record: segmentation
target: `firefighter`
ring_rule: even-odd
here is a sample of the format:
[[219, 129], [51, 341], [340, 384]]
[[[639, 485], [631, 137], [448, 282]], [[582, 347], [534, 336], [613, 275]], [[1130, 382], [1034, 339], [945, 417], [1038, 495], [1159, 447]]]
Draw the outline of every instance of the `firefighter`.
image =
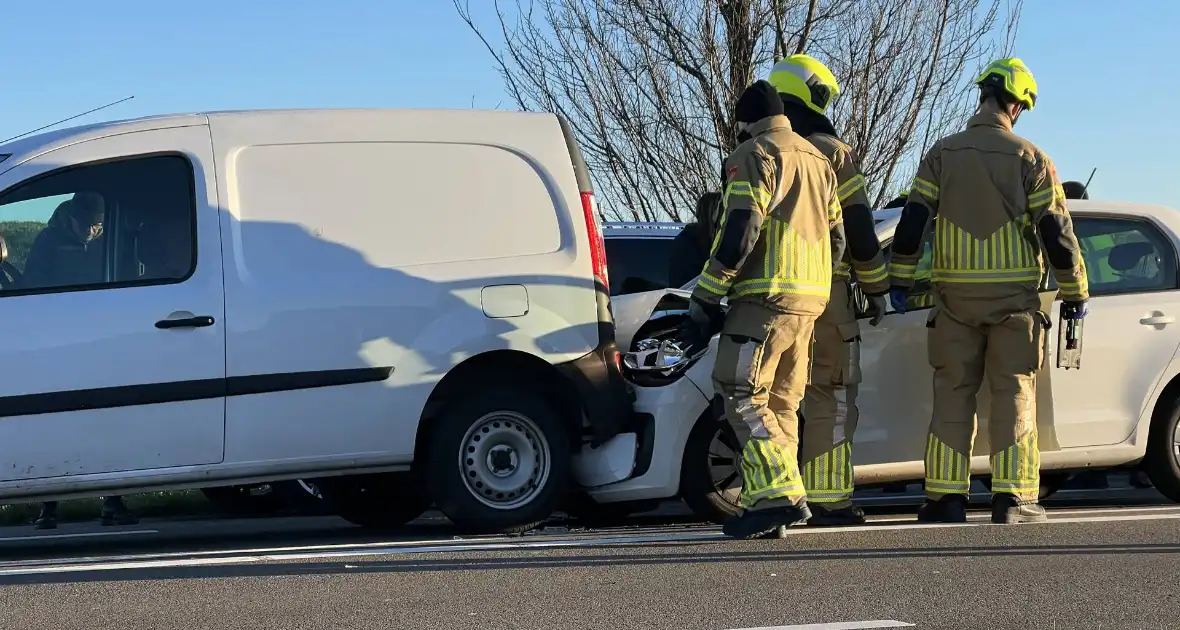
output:
[[1038, 504], [1040, 459], [1035, 413], [1036, 373], [1044, 361], [1049, 316], [1040, 310], [1038, 287], [1046, 257], [1058, 281], [1066, 318], [1083, 318], [1089, 290], [1086, 271], [1056, 169], [1046, 153], [1011, 131], [1022, 112], [1034, 108], [1038, 90], [1030, 70], [1017, 57], [993, 61], [977, 79], [980, 106], [963, 131], [937, 141], [920, 163], [892, 245], [890, 301], [902, 311], [930, 221], [937, 215], [933, 244], [932, 279], [935, 305], [928, 319], [928, 355], [933, 371], [933, 413], [925, 451], [925, 501], [917, 519], [929, 522], [964, 522], [970, 483], [970, 464], [975, 428], [976, 396], [986, 373], [992, 399], [989, 414], [993, 523], [1045, 522], [1045, 510]]
[[[691, 299], [690, 319], [680, 337], [691, 347], [709, 339], [723, 319], [713, 375], [715, 389], [723, 398], [726, 415], [741, 442], [742, 513], [723, 524], [723, 532], [734, 538], [756, 538], [811, 517], [798, 465], [798, 411], [805, 389], [814, 324], [828, 302], [834, 261], [842, 259], [844, 238], [835, 177], [822, 153], [792, 130], [777, 92], [767, 81], [758, 81], [744, 91], [737, 104], [735, 119], [749, 137], [727, 159], [722, 226]], [[730, 311], [722, 318], [720, 301], [728, 297]]]
[[785, 113], [794, 129], [824, 154], [835, 174], [848, 248], [833, 277], [829, 304], [816, 322], [813, 367], [803, 406], [804, 423], [800, 456], [803, 478], [813, 516], [809, 525], [848, 525], [865, 523], [864, 512], [852, 503], [853, 488], [852, 444], [858, 418], [856, 398], [860, 378], [860, 332], [850, 284], [855, 279], [869, 301], [874, 317], [870, 324], [877, 325], [885, 313], [890, 285], [858, 159], [852, 148], [841, 140], [825, 113], [840, 91], [835, 77], [825, 65], [808, 55], [796, 54], [777, 62], [769, 78], [783, 100]]

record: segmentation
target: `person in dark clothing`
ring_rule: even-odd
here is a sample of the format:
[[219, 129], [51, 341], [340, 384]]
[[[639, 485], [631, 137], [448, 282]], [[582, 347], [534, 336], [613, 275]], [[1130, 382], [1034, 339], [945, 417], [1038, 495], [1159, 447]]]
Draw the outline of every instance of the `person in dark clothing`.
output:
[[21, 282], [21, 288], [34, 289], [102, 283], [105, 279], [105, 268], [101, 242], [104, 214], [104, 205], [102, 197], [93, 193], [78, 193], [72, 199], [62, 202], [55, 210], [46, 226], [36, 237], [30, 250]]
[[669, 266], [669, 287], [679, 288], [699, 276], [710, 255], [712, 242], [717, 229], [721, 214], [722, 196], [720, 192], [708, 192], [701, 196], [697, 203], [694, 215], [695, 220], [687, 224], [673, 240], [671, 259]]
[[889, 202], [884, 206], [884, 209], [899, 208], [903, 208], [908, 200], [908, 193], [903, 193], [897, 197]]
[[[120, 525], [133, 525], [139, 523], [138, 519], [127, 508], [121, 496], [104, 496], [100, 514], [100, 521], [103, 526]], [[40, 514], [35, 522], [36, 529], [55, 529], [58, 523], [57, 514], [58, 503], [54, 501], [42, 503]]]

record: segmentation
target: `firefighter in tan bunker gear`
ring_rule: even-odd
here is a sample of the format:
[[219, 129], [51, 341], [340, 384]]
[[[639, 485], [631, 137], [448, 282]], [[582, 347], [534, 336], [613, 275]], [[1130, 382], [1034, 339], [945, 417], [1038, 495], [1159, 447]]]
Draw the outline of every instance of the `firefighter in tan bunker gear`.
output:
[[976, 394], [985, 378], [993, 400], [988, 411], [993, 523], [1042, 522], [1046, 511], [1038, 504], [1040, 459], [1036, 422], [1036, 372], [1043, 366], [1050, 319], [1040, 308], [1038, 289], [1044, 268], [1043, 256], [1053, 268], [1066, 318], [1083, 318], [1088, 294], [1086, 270], [1065, 201], [1064, 191], [1049, 157], [1030, 142], [1013, 133], [1012, 128], [1022, 111], [1033, 109], [1038, 94], [1031, 71], [1017, 58], [993, 61], [977, 79], [981, 104], [964, 131], [938, 140], [921, 161], [892, 244], [891, 301], [903, 312], [906, 291], [911, 287], [927, 229], [934, 222], [932, 277], [934, 305], [928, 320], [928, 354], [933, 371], [933, 412], [925, 452], [925, 485], [927, 500], [917, 515], [922, 522], [965, 522], [975, 428]]
[[814, 145], [829, 161], [837, 179], [837, 189], [848, 247], [833, 276], [829, 304], [816, 322], [812, 374], [804, 396], [800, 460], [811, 512], [810, 525], [851, 525], [865, 523], [864, 511], [852, 503], [854, 476], [852, 461], [852, 444], [859, 414], [856, 399], [860, 379], [860, 332], [850, 284], [855, 280], [869, 300], [875, 326], [884, 315], [890, 287], [884, 259], [876, 233], [864, 177], [853, 149], [841, 140], [825, 113], [840, 91], [834, 75], [824, 64], [805, 54], [795, 54], [778, 61], [768, 79], [782, 97], [785, 112], [794, 130]]
[[792, 130], [776, 90], [766, 81], [758, 81], [746, 90], [737, 103], [736, 119], [751, 137], [736, 148], [727, 160], [722, 229], [714, 240], [711, 255], [694, 290], [686, 330], [695, 331], [695, 340], [708, 339], [722, 319], [720, 301], [728, 297], [729, 307], [721, 331], [713, 375], [715, 389], [723, 397], [726, 415], [741, 442], [742, 513], [722, 525], [727, 536], [753, 539], [806, 520], [811, 516], [798, 464], [798, 412], [807, 381], [814, 324], [828, 302], [834, 261], [839, 261], [843, 252], [843, 232], [835, 178], [823, 154]]

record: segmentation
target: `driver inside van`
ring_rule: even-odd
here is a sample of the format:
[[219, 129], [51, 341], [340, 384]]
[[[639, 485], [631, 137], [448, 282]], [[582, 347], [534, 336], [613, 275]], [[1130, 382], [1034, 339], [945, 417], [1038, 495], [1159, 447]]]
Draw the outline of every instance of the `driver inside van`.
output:
[[101, 240], [105, 210], [104, 199], [94, 192], [81, 192], [58, 205], [45, 227], [36, 237], [30, 250], [21, 284], [22, 288], [33, 289], [101, 283], [105, 280], [105, 267]]

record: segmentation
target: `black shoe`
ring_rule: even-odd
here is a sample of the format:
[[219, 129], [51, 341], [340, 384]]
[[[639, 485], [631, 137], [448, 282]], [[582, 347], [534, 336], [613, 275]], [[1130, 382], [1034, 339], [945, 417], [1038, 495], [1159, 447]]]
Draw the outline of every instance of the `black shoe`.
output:
[[998, 493], [992, 496], [992, 523], [999, 524], [1039, 523], [1048, 521], [1045, 509], [1035, 501], [1022, 501], [1013, 495], [1006, 493]]
[[114, 510], [105, 508], [101, 511], [100, 520], [102, 526], [125, 525], [134, 525], [139, 523], [138, 519], [128, 511], [125, 508], [121, 510]]
[[58, 525], [56, 515], [41, 515], [34, 522], [36, 529], [43, 530], [56, 529]]
[[966, 522], [967, 497], [963, 495], [952, 494], [944, 496], [937, 501], [927, 499], [925, 503], [918, 511], [917, 520], [921, 522], [942, 523], [962, 523]]
[[[723, 525], [722, 531], [727, 536], [740, 539], [753, 539], [765, 537], [781, 537], [780, 527], [784, 528], [805, 521], [811, 517], [811, 510], [804, 504], [800, 506], [775, 507], [763, 510], [746, 510], [739, 516], [728, 519]], [[770, 534], [778, 534], [775, 536], [767, 536]]]
[[866, 520], [864, 510], [854, 505], [839, 509], [830, 509], [817, 505], [812, 508], [813, 515], [808, 521], [809, 526], [847, 526], [864, 524]]

